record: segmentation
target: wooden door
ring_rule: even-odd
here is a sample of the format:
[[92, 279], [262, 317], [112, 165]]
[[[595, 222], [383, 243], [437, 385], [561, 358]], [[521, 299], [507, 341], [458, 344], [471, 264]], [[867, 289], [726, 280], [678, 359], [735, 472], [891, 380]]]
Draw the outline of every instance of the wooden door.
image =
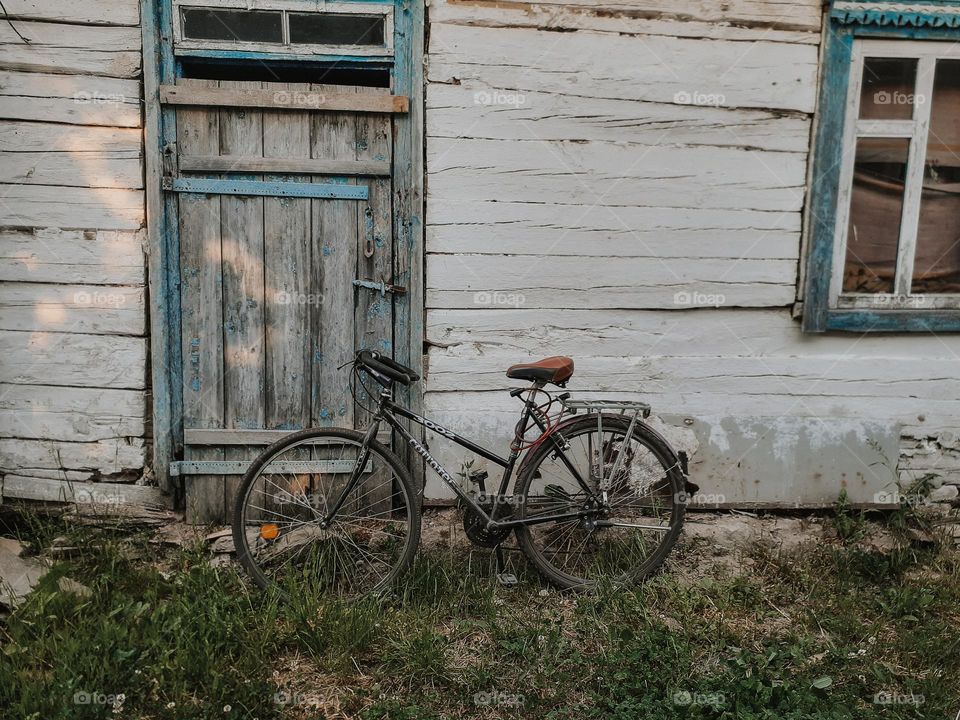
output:
[[[229, 520], [243, 468], [267, 443], [283, 432], [310, 426], [360, 427], [369, 419], [349, 394], [349, 369], [338, 369], [363, 347], [393, 353], [394, 296], [370, 288], [371, 283], [393, 284], [391, 97], [386, 89], [356, 87], [181, 79], [165, 99], [176, 107], [176, 175], [164, 183], [175, 194], [180, 248], [180, 288], [184, 462], [177, 464], [185, 479], [185, 503], [191, 521]], [[356, 106], [346, 111], [325, 109], [329, 105], [344, 108], [343, 95], [357, 94]]]

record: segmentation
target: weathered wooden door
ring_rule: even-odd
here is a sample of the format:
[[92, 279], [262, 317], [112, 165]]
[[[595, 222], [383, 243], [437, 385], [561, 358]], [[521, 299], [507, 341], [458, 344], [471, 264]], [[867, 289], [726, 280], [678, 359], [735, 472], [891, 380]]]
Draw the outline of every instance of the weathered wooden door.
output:
[[[393, 296], [370, 285], [392, 285], [394, 271], [391, 196], [391, 111], [399, 106], [386, 89], [378, 88], [183, 79], [163, 97], [176, 108], [176, 175], [164, 183], [176, 195], [178, 211], [184, 461], [177, 466], [184, 475], [188, 516], [200, 520], [220, 520], [230, 513], [243, 467], [276, 432], [312, 426], [354, 426], [367, 420], [349, 393], [347, 364], [359, 348], [393, 351]], [[287, 109], [285, 103], [301, 107], [346, 106], [350, 92], [358, 96], [351, 110]]]

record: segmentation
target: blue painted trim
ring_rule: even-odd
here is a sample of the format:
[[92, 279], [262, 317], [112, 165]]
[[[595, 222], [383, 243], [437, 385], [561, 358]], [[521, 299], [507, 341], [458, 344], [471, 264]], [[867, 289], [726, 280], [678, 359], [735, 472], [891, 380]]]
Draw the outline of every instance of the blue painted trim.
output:
[[808, 332], [824, 332], [830, 330], [860, 332], [960, 331], [960, 311], [893, 311], [837, 310], [828, 308], [833, 261], [837, 205], [840, 177], [840, 144], [842, 140], [853, 43], [856, 38], [892, 38], [926, 40], [960, 40], [958, 30], [945, 27], [841, 23], [833, 19], [826, 32], [817, 115], [817, 129], [814, 143], [813, 170], [809, 200], [810, 205], [808, 242], [803, 307], [803, 331]]
[[164, 179], [163, 189], [182, 193], [240, 195], [304, 198], [367, 200], [369, 191], [365, 185], [351, 185], [335, 183], [303, 183], [297, 182], [191, 178]]
[[388, 69], [393, 63], [393, 58], [389, 56], [373, 56], [322, 54], [298, 54], [292, 53], [205, 49], [191, 49], [177, 48], [176, 55], [177, 59], [190, 58], [202, 58], [215, 60], [238, 61], [248, 60], [255, 61], [283, 61], [287, 62], [369, 66], [381, 66]]
[[960, 332], [960, 311], [943, 310], [911, 311], [833, 310], [828, 313], [826, 329], [831, 330], [858, 332]]
[[807, 258], [803, 326], [805, 332], [823, 332], [826, 328], [826, 315], [828, 307], [834, 245], [834, 235], [840, 174], [839, 145], [843, 136], [847, 91], [854, 35], [843, 28], [828, 33], [824, 52], [818, 111], [818, 120], [814, 151], [814, 169], [810, 192], [810, 217], [811, 227]]
[[956, 42], [960, 37], [960, 33], [956, 28], [940, 27], [901, 27], [879, 26], [850, 26], [849, 29], [859, 38], [879, 38], [921, 40], [942, 40]]
[[164, 109], [159, 100], [158, 87], [165, 83], [173, 82], [174, 66], [169, 47], [171, 32], [170, 6], [168, 0], [144, 0], [141, 12], [141, 28], [143, 44], [146, 176], [148, 263], [150, 301], [149, 306], [152, 433], [152, 466], [158, 484], [164, 491], [176, 493], [182, 488], [169, 477], [169, 464], [182, 450], [182, 419], [179, 271], [179, 241], [176, 228], [175, 199], [164, 195], [158, 186], [170, 156], [164, 149], [172, 148], [176, 138], [175, 113]]
[[[424, 0], [400, 0], [394, 14], [395, 32], [395, 60], [391, 80], [393, 93], [410, 98], [407, 114], [393, 116], [394, 141], [393, 186], [394, 283], [406, 287], [407, 293], [394, 297], [394, 335], [392, 341], [395, 359], [411, 368], [423, 378], [424, 334], [424, 147], [423, 133], [424, 125], [423, 78], [426, 17]], [[398, 399], [416, 413], [422, 413], [424, 383], [415, 383], [399, 389]], [[423, 459], [404, 442], [400, 447], [418, 483], [423, 483], [425, 472]], [[410, 429], [416, 438], [422, 439], [422, 427], [416, 426]]]
[[[903, 10], [877, 10], [864, 7], [852, 8], [832, 8], [830, 14], [831, 21], [840, 25], [880, 26], [885, 27], [903, 28], [907, 27], [956, 28], [960, 27], [960, 15], [947, 12], [925, 11], [921, 12], [910, 9], [910, 4], [905, 2]], [[957, 7], [953, 5], [944, 7]]]

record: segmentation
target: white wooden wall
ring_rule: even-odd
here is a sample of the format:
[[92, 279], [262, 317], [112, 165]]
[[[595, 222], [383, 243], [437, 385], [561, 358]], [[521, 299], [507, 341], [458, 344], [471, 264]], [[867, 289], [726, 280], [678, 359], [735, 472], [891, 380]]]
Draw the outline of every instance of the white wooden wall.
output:
[[147, 423], [144, 220], [142, 152], [141, 47], [138, 0], [4, 0], [8, 17], [0, 21], [0, 469], [7, 495], [56, 496], [49, 480], [131, 481], [143, 474]]
[[[647, 2], [640, 0], [557, 0], [495, 4], [439, 1], [431, 3], [427, 103], [427, 338], [440, 346], [430, 347], [426, 409], [448, 423], [506, 449], [519, 404], [505, 395], [504, 368], [517, 361], [563, 353], [577, 361], [571, 390], [648, 398], [670, 425], [676, 441], [694, 453], [693, 475], [704, 491], [737, 502], [814, 504], [834, 501], [844, 485], [856, 500], [868, 502], [897, 479], [899, 453], [904, 475], [932, 464], [957, 483], [956, 434], [960, 421], [960, 344], [953, 336], [804, 336], [790, 313], [795, 298], [821, 27], [820, 2], [783, 3], [770, 0]], [[457, 468], [462, 455], [434, 438], [440, 457]], [[707, 307], [690, 308], [677, 293], [700, 293]], [[445, 492], [434, 480], [427, 495]], [[947, 443], [929, 441], [946, 431]]]

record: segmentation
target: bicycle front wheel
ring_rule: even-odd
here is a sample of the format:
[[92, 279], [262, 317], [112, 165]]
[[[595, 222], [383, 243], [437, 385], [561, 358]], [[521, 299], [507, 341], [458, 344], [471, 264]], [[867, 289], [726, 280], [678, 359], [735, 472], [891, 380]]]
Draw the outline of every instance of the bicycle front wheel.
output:
[[[656, 570], [668, 555], [680, 532], [685, 508], [684, 477], [676, 454], [660, 436], [642, 422], [637, 421], [628, 439], [629, 417], [603, 414], [600, 432], [596, 413], [571, 421], [559, 431], [566, 445], [561, 449], [547, 439], [534, 450], [518, 480], [518, 519], [532, 520], [573, 513], [585, 513], [580, 517], [561, 519], [518, 527], [516, 532], [521, 549], [546, 578], [562, 588], [589, 588], [605, 582], [617, 585], [640, 579]], [[604, 488], [608, 494], [605, 504], [601, 498]]]
[[310, 429], [292, 433], [267, 448], [249, 467], [237, 498], [232, 531], [239, 561], [258, 585], [265, 588], [274, 584], [287, 594], [313, 592], [349, 597], [376, 594], [387, 588], [411, 563], [420, 538], [420, 497], [406, 468], [389, 449], [373, 441], [360, 479], [329, 523], [322, 522], [347, 488], [348, 481], [359, 458], [363, 440], [362, 433], [343, 429]]

